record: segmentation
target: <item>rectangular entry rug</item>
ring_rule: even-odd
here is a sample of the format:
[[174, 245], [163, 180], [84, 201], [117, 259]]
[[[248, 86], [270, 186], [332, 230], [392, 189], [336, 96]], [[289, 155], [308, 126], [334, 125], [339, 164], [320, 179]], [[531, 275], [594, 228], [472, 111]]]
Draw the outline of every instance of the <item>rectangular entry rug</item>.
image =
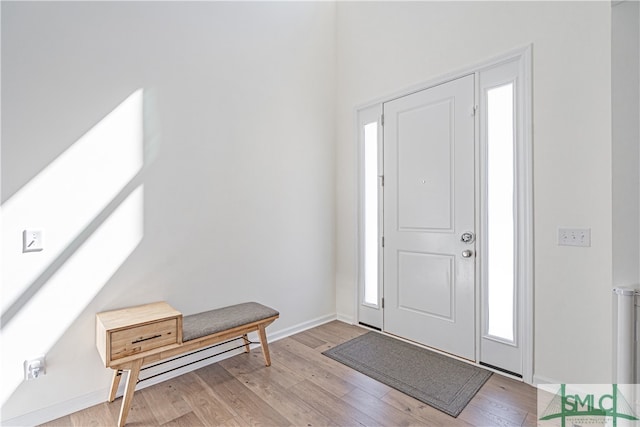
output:
[[335, 360], [456, 418], [491, 375], [488, 371], [406, 342], [375, 332], [369, 332], [321, 353]]

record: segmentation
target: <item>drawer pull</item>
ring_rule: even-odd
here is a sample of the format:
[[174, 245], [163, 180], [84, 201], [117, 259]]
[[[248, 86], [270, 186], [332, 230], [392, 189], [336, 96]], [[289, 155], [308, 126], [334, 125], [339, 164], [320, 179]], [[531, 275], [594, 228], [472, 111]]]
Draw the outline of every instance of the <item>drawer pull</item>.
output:
[[162, 337], [162, 335], [160, 334], [156, 335], [150, 337], [144, 338], [137, 339], [139, 340], [132, 341], [132, 344], [140, 343], [141, 342], [150, 340]]

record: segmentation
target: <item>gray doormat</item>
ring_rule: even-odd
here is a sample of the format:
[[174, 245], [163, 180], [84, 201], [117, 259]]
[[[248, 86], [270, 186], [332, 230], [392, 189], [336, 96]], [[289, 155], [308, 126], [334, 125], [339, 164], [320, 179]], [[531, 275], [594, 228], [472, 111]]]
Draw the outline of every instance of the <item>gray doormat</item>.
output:
[[375, 332], [369, 332], [321, 353], [364, 374], [400, 391], [456, 418], [491, 375], [488, 371], [403, 341]]

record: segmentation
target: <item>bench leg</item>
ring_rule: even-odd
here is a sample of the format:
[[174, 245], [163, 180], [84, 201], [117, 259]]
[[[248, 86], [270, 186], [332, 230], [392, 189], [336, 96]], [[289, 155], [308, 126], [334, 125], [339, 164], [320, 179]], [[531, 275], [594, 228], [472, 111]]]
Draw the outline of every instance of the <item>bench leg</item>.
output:
[[142, 365], [143, 359], [139, 359], [132, 362], [130, 367], [127, 381], [124, 394], [118, 422], [118, 426], [122, 427], [125, 425], [128, 414], [131, 407], [133, 397], [139, 374]]
[[108, 402], [112, 402], [115, 400], [120, 381], [122, 377], [122, 370], [116, 369], [113, 370], [113, 375], [111, 387], [108, 399]]
[[250, 351], [250, 342], [246, 333], [242, 336], [244, 343], [245, 349], [245, 353], [249, 353]]
[[266, 366], [270, 366], [271, 364], [270, 356], [268, 346], [268, 344], [265, 331], [265, 325], [259, 325], [258, 327], [258, 331], [262, 350], [265, 361]]

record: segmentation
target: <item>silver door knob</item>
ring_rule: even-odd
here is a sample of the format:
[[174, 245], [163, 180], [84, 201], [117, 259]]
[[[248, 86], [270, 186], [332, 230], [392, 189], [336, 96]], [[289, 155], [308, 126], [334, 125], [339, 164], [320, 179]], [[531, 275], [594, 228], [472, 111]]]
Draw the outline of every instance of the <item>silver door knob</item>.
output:
[[474, 253], [470, 250], [464, 250], [462, 253], [462, 257], [465, 258], [470, 258], [473, 254]]
[[474, 233], [470, 232], [463, 232], [461, 236], [461, 242], [469, 244], [473, 243], [475, 239], [475, 237]]

